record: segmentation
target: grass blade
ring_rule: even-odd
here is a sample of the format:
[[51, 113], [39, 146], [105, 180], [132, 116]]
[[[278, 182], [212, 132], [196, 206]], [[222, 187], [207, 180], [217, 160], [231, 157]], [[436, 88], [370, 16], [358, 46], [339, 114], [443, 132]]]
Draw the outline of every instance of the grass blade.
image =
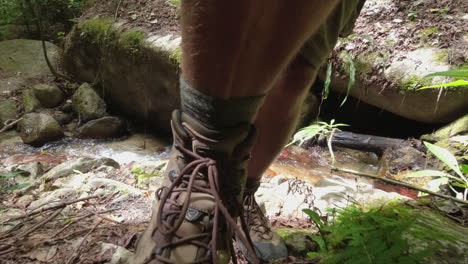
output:
[[340, 107], [344, 105], [344, 104], [347, 100], [349, 94], [351, 90], [355, 83], [355, 79], [356, 69], [352, 58], [347, 54], [345, 56], [348, 67], [349, 76], [349, 80], [345, 97], [340, 105]]
[[324, 84], [324, 88], [322, 93], [322, 97], [324, 100], [328, 98], [331, 81], [332, 68], [332, 64], [333, 63], [329, 62], [327, 67], [325, 83]]
[[446, 83], [436, 85], [426, 86], [416, 89], [419, 90], [430, 89], [437, 88], [448, 87], [452, 87], [467, 86], [468, 89], [468, 81], [462, 80], [457, 80], [457, 81]]
[[426, 77], [442, 76], [460, 78], [468, 78], [468, 69], [458, 69], [454, 70], [450, 70], [441, 72], [435, 72], [428, 75]]

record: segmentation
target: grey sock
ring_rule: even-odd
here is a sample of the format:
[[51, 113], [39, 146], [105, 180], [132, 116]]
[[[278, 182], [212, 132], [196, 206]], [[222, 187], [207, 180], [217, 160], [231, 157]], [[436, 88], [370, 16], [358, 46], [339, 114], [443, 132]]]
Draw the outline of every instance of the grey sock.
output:
[[203, 93], [190, 87], [183, 79], [180, 80], [181, 106], [183, 112], [191, 116], [208, 127], [227, 127], [234, 126], [241, 123], [250, 123], [263, 100], [265, 96], [237, 97], [226, 99], [218, 99]]

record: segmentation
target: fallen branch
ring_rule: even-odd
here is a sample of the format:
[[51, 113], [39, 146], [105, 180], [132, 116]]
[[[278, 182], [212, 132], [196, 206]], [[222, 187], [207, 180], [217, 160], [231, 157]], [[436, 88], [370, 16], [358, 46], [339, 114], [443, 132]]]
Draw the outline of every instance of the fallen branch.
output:
[[450, 196], [434, 192], [427, 189], [415, 186], [410, 184], [395, 180], [381, 177], [380, 176], [364, 173], [348, 169], [344, 169], [335, 167], [332, 167], [332, 171], [337, 171], [354, 174], [355, 175], [366, 177], [379, 180], [389, 184], [401, 186], [411, 189], [426, 193], [431, 195], [450, 200], [454, 202], [463, 204], [468, 205], [468, 201], [463, 200]]
[[107, 221], [121, 225], [122, 225], [122, 223], [117, 221], [101, 215], [100, 214], [106, 213], [117, 210], [115, 209], [113, 209], [102, 212], [94, 213], [91, 211], [85, 208], [82, 208], [86, 211], [97, 216], [97, 217]]
[[117, 210], [115, 209], [109, 209], [111, 210], [106, 210], [101, 212], [93, 213], [95, 212], [90, 212], [89, 214], [73, 219], [63, 227], [55, 233], [49, 238], [49, 241], [61, 233], [74, 223], [75, 223], [81, 220], [95, 215], [98, 216], [101, 214], [107, 213], [110, 212]]
[[97, 227], [99, 225], [105, 220], [101, 219], [85, 236], [81, 241], [77, 248], [75, 250], [74, 254], [68, 259], [67, 264], [69, 264], [73, 263], [78, 256], [80, 251], [80, 249], [84, 242]]
[[38, 223], [29, 229], [19, 235], [18, 234], [18, 239], [24, 238], [24, 237], [33, 232], [50, 221], [56, 217], [62, 212], [63, 208], [60, 208], [60, 210], [58, 210], [49, 216], [49, 217]]
[[5, 121], [4, 126], [1, 130], [0, 128], [0, 133], [6, 132], [9, 129], [15, 125], [23, 119], [24, 118], [20, 118], [15, 120], [13, 119]]
[[81, 198], [74, 200], [61, 203], [54, 206], [49, 207], [45, 207], [38, 211], [33, 211], [24, 215], [18, 216], [7, 220], [6, 222], [11, 221], [13, 221], [25, 218], [36, 215], [42, 213], [46, 211], [58, 209], [63, 208], [69, 205], [79, 202], [83, 201], [100, 197], [99, 195], [92, 195], [94, 196], [90, 196], [82, 198]]

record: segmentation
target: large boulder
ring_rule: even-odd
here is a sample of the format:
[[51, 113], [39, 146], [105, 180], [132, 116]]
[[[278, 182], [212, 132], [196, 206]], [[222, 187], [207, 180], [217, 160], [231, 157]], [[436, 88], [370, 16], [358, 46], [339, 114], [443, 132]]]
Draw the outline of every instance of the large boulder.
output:
[[21, 137], [24, 143], [30, 144], [34, 146], [40, 146], [48, 142], [59, 139], [64, 135], [61, 127], [57, 121], [49, 115], [36, 113], [30, 113], [24, 115], [22, 120], [20, 121], [18, 125]]
[[94, 120], [88, 122], [81, 127], [79, 129], [78, 133], [78, 137], [82, 138], [86, 138], [101, 139], [120, 136], [124, 131], [124, 122], [120, 118], [116, 117], [107, 116]]
[[[462, 89], [453, 88], [441, 90], [437, 89], [416, 90], [423, 86], [439, 84], [452, 80], [448, 78], [442, 77], [429, 78], [425, 76], [431, 73], [466, 67], [468, 42], [465, 35], [458, 29], [466, 26], [466, 14], [460, 9], [455, 1], [448, 3], [433, 1], [420, 1], [411, 5], [404, 1], [377, 1], [367, 1], [355, 26], [354, 34], [341, 40], [336, 47], [332, 59], [334, 73], [332, 77], [331, 87], [335, 92], [346, 94], [351, 75], [354, 68], [356, 81], [349, 95], [359, 100], [408, 119], [430, 124], [451, 122], [468, 112], [468, 89]], [[443, 10], [450, 10], [450, 15], [442, 15]], [[321, 78], [326, 79], [323, 71]], [[415, 14], [414, 10], [418, 10], [419, 14]]]
[[73, 108], [80, 116], [81, 120], [86, 122], [90, 120], [95, 119], [102, 117], [106, 114], [106, 103], [102, 99], [90, 85], [85, 83], [79, 87], [73, 95], [72, 100], [72, 104]]
[[[101, 19], [95, 19], [80, 22], [67, 37], [63, 61], [66, 71], [79, 80], [88, 82], [101, 81], [102, 95], [109, 108], [125, 115], [130, 119], [137, 121], [144, 121], [146, 125], [170, 131], [170, 119], [172, 110], [178, 107], [179, 103], [178, 74], [179, 70], [178, 61], [180, 57], [180, 50], [179, 46], [181, 38], [177, 33], [170, 33], [154, 35], [145, 35], [142, 31], [132, 30], [125, 30], [117, 24]], [[101, 41], [103, 38], [107, 39], [108, 43]]]
[[[14, 40], [0, 41], [0, 92], [17, 90], [23, 85], [27, 84], [26, 78], [38, 78], [44, 76], [49, 75], [50, 71], [44, 58], [41, 42], [36, 40], [31, 40], [20, 39]], [[47, 42], [46, 45], [48, 56], [53, 66], [57, 66], [60, 55], [60, 48], [51, 43]]]
[[5, 121], [10, 120], [8, 119], [13, 119], [15, 118], [17, 114], [17, 110], [15, 101], [11, 99], [7, 99], [9, 100], [5, 100], [2, 102], [0, 102], [0, 127], [2, 127]]
[[63, 99], [63, 93], [58, 87], [54, 85], [42, 84], [38, 84], [33, 87], [33, 89], [35, 97], [39, 100], [42, 106], [50, 108], [59, 105]]

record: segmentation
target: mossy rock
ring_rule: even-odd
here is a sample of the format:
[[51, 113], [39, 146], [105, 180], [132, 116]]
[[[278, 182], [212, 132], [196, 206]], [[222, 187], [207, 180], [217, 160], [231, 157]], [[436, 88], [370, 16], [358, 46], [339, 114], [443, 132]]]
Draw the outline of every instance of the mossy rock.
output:
[[54, 85], [44, 84], [38, 84], [33, 87], [34, 94], [37, 99], [38, 99], [42, 106], [49, 108], [55, 107], [61, 103], [63, 99], [63, 93], [58, 87]]
[[172, 110], [179, 106], [179, 78], [180, 44], [181, 38], [177, 34], [159, 35], [148, 36], [141, 28], [125, 28], [118, 24], [113, 23], [113, 19], [96, 18], [83, 21], [75, 27], [66, 40], [64, 56], [64, 68], [80, 81], [97, 83], [96, 86], [100, 86], [103, 98], [110, 107], [136, 122], [140, 121], [151, 128], [170, 132], [170, 121]]
[[22, 94], [22, 102], [24, 111], [27, 113], [33, 112], [38, 109], [41, 108], [41, 104], [34, 94], [35, 93], [31, 90], [24, 90]]
[[48, 142], [53, 141], [59, 139], [64, 135], [61, 127], [57, 121], [49, 115], [36, 113], [30, 113], [24, 115], [22, 120], [19, 122], [18, 126], [20, 133], [22, 139], [24, 143], [29, 144], [35, 146], [41, 146]]
[[278, 228], [274, 230], [284, 241], [288, 250], [289, 255], [301, 257], [299, 256], [306, 256], [307, 253], [313, 251], [317, 251], [317, 247], [316, 243], [311, 240], [310, 236], [317, 234], [314, 231], [306, 229], [294, 228]]
[[72, 104], [73, 108], [79, 115], [82, 121], [87, 121], [103, 117], [106, 113], [106, 104], [103, 100], [92, 87], [88, 83], [84, 83], [75, 92], [72, 97]]
[[0, 127], [2, 127], [5, 121], [9, 120], [10, 119], [15, 119], [17, 114], [17, 110], [16, 103], [15, 101], [11, 99], [7, 99], [2, 102], [0, 102]]
[[[23, 84], [27, 84], [25, 79], [32, 78], [36, 78], [50, 74], [50, 70], [47, 65], [43, 54], [41, 41], [34, 40], [19, 39], [15, 40], [0, 41], [0, 73], [2, 73], [2, 77], [0, 80], [0, 91], [10, 91], [19, 89]], [[57, 65], [60, 58], [61, 49], [52, 43], [46, 42], [46, 47], [50, 61], [53, 66]], [[21, 71], [21, 75], [16, 74]]]

